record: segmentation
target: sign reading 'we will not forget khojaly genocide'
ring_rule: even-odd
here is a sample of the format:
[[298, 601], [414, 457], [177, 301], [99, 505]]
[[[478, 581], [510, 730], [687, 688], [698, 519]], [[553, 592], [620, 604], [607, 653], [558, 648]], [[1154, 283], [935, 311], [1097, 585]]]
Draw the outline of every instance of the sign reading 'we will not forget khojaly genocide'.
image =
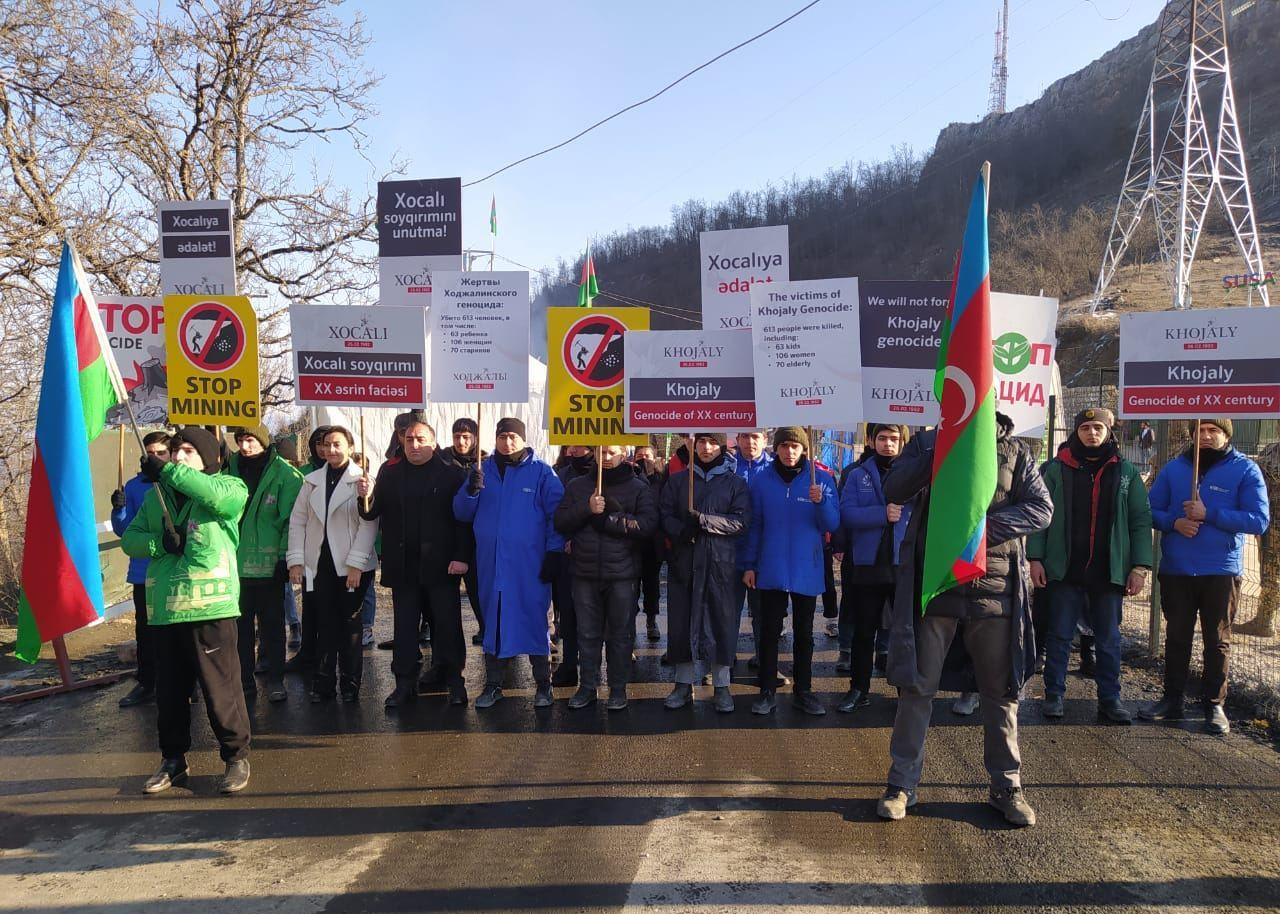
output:
[[175, 423], [244, 425], [256, 423], [260, 415], [260, 392], [258, 362], [257, 319], [248, 298], [243, 296], [168, 295], [164, 299], [164, 316], [169, 385], [169, 421]]
[[425, 307], [431, 305], [432, 273], [438, 270], [462, 270], [461, 182], [460, 178], [429, 179], [378, 182], [377, 215], [380, 304]]
[[628, 432], [665, 432], [686, 433], [696, 430], [729, 431], [756, 428], [755, 386], [751, 335], [738, 330], [629, 332], [624, 338], [626, 372], [625, 393], [625, 425]]
[[237, 291], [236, 268], [232, 210], [230, 201], [168, 201], [157, 204], [159, 230], [161, 295], [235, 295]]
[[799, 425], [851, 429], [861, 420], [863, 393], [862, 369], [859, 354], [859, 317], [858, 278], [843, 278], [757, 285], [751, 289], [752, 335], [755, 351], [755, 390], [758, 426]]
[[1234, 418], [1280, 418], [1280, 359], [1276, 358], [1276, 342], [1280, 337], [1280, 308], [1233, 308], [1123, 314], [1120, 320], [1120, 417], [1125, 418], [1193, 418], [1211, 416]]
[[644, 308], [560, 308], [547, 308], [548, 348], [548, 409], [549, 443], [556, 445], [636, 445], [648, 443], [647, 435], [626, 434], [624, 424], [625, 337], [629, 331], [648, 331], [650, 324], [649, 310]]
[[782, 283], [789, 281], [789, 229], [786, 225], [704, 232], [700, 233], [700, 262], [703, 329], [712, 330], [749, 328], [751, 319], [750, 289], [759, 284]]
[[304, 406], [379, 407], [424, 407], [426, 403], [425, 369], [427, 348], [424, 311], [415, 308], [299, 305], [289, 308], [294, 357], [296, 402]]
[[429, 318], [431, 347], [430, 398], [435, 403], [519, 403], [529, 400], [529, 273], [522, 271], [456, 272], [436, 272]]

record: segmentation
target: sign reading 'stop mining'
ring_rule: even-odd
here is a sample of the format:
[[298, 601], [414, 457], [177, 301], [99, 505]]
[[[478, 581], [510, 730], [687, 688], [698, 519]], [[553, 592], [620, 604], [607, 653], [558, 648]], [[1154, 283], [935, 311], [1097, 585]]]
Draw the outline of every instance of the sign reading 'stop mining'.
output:
[[435, 179], [378, 182], [377, 206], [380, 304], [426, 306], [431, 304], [432, 274], [434, 270], [462, 270], [461, 178], [439, 178]]

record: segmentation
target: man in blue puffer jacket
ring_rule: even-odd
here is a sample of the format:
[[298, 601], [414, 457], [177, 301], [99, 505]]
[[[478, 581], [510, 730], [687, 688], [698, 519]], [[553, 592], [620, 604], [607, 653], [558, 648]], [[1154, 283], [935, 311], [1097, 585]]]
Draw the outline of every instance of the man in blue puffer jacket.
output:
[[843, 564], [844, 590], [841, 612], [841, 644], [849, 644], [850, 688], [836, 709], [847, 714], [868, 704], [876, 634], [882, 625], [885, 608], [893, 601], [899, 550], [909, 523], [911, 506], [888, 503], [882, 491], [882, 478], [909, 437], [905, 426], [877, 424], [870, 427], [871, 450], [867, 458], [850, 469], [843, 483], [840, 500], [842, 526], [848, 538], [848, 547]]
[[839, 511], [835, 482], [829, 472], [818, 470], [815, 483], [810, 483], [807, 433], [799, 427], [780, 427], [774, 434], [775, 459], [770, 468], [753, 479], [750, 487], [753, 522], [747, 532], [747, 542], [740, 559], [744, 568], [743, 580], [748, 588], [759, 590], [762, 622], [760, 648], [760, 698], [751, 706], [754, 714], [769, 714], [774, 710], [779, 642], [789, 601], [793, 612], [794, 689], [793, 702], [800, 711], [821, 716], [826, 710], [811, 691], [813, 642], [812, 629], [817, 597], [825, 591], [824, 537], [839, 527]]
[[1231, 418], [1200, 419], [1198, 444], [1200, 478], [1193, 488], [1197, 496], [1191, 500], [1193, 464], [1191, 448], [1171, 461], [1159, 472], [1150, 495], [1154, 528], [1164, 533], [1159, 571], [1163, 615], [1166, 621], [1164, 692], [1161, 701], [1139, 712], [1147, 720], [1181, 720], [1196, 617], [1200, 616], [1203, 645], [1203, 693], [1206, 732], [1221, 734], [1228, 732], [1229, 724], [1222, 706], [1227, 692], [1231, 628], [1239, 596], [1244, 535], [1265, 533], [1269, 522], [1269, 503], [1264, 479], [1257, 465], [1230, 445], [1234, 427]]
[[[129, 707], [153, 701], [155, 694], [155, 646], [148, 622], [145, 592], [146, 577], [149, 560], [142, 558], [130, 558], [125, 582], [132, 585], [135, 610], [135, 636], [137, 659], [136, 677], [137, 683], [132, 690], [119, 700], [119, 707]], [[119, 536], [123, 534], [141, 508], [146, 494], [154, 486], [140, 473], [125, 483], [124, 489], [113, 492], [111, 498], [112, 509], [110, 518], [113, 531]], [[145, 454], [169, 461], [169, 432], [149, 432], [143, 439]]]

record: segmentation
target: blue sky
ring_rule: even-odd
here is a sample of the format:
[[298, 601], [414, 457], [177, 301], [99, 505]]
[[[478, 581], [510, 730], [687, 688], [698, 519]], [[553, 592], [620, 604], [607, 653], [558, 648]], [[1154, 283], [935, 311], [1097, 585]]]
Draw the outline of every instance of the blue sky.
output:
[[[579, 255], [588, 237], [668, 221], [671, 207], [691, 198], [718, 200], [733, 192], [818, 174], [842, 163], [883, 159], [899, 144], [926, 151], [946, 123], [979, 119], [986, 111], [998, 0], [824, 0], [790, 23], [695, 75], [666, 94], [560, 150], [464, 191], [465, 246], [488, 249], [489, 196], [496, 195], [499, 218], [498, 253], [539, 269]], [[536, 150], [560, 141], [801, 8], [805, 0], [646, 0], [642, 2], [405, 2], [350, 4], [364, 13], [372, 42], [365, 64], [384, 77], [372, 100], [380, 112], [369, 124], [372, 162], [381, 171], [398, 155], [412, 178], [462, 175], [464, 184]], [[1051, 83], [1085, 65], [1157, 18], [1161, 0], [1011, 0], [1009, 108], [1032, 101]], [[335, 177], [357, 188], [371, 188], [369, 164], [342, 156], [329, 162]]]

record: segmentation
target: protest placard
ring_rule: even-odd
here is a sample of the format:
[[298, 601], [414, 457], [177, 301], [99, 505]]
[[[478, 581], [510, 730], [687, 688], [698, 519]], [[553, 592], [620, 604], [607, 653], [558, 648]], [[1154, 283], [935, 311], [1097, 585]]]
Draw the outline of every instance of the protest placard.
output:
[[526, 401], [529, 393], [529, 273], [522, 271], [457, 272], [442, 271], [435, 273], [429, 321], [432, 347], [430, 396], [433, 402], [501, 403]]
[[626, 434], [624, 423], [624, 339], [628, 331], [649, 329], [651, 317], [647, 308], [547, 308], [549, 444], [646, 444], [647, 435]]
[[750, 291], [756, 284], [783, 283], [789, 281], [789, 228], [785, 225], [741, 229], [700, 232], [700, 259], [702, 318], [704, 329], [746, 329], [750, 327], [751, 314]]
[[380, 304], [425, 307], [431, 305], [432, 275], [435, 270], [462, 270], [461, 178], [438, 178], [379, 182], [377, 192], [377, 216]]
[[296, 402], [305, 406], [373, 407], [378, 406], [422, 407], [426, 405], [425, 377], [427, 357], [425, 317], [421, 310], [384, 306], [375, 307], [298, 305], [289, 308], [294, 357]]
[[236, 295], [237, 287], [234, 237], [231, 203], [224, 200], [208, 201], [168, 201], [157, 204], [159, 232], [161, 295]]
[[260, 414], [257, 320], [248, 298], [244, 296], [169, 295], [164, 297], [164, 317], [169, 385], [169, 418], [171, 422], [226, 425], [257, 424]]
[[[107, 295], [97, 295], [96, 299], [102, 324], [125, 386], [133, 416], [142, 425], [164, 425], [167, 417], [168, 383], [166, 369], [163, 302], [162, 298]], [[108, 411], [106, 424], [113, 426], [129, 423], [128, 409], [122, 403]]]
[[729, 431], [756, 427], [752, 336], [737, 330], [675, 331], [630, 332], [624, 335], [625, 368], [625, 427], [628, 432], [687, 432], [699, 430]]

